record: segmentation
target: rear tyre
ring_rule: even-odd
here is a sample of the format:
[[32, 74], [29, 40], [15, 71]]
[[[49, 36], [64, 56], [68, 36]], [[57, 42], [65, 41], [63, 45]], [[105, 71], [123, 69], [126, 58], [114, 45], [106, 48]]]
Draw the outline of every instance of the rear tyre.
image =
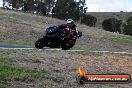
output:
[[35, 47], [39, 49], [41, 49], [45, 46], [44, 41], [45, 41], [44, 38], [42, 38], [38, 39], [35, 43]]

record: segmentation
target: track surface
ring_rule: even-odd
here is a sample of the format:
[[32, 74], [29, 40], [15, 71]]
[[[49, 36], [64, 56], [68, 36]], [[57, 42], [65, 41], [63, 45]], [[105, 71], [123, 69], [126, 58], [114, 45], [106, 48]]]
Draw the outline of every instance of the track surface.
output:
[[[35, 47], [27, 46], [21, 46], [7, 45], [0, 45], [0, 49], [35, 49]], [[90, 51], [88, 52], [99, 53], [107, 53], [120, 54], [127, 54], [132, 55], [132, 52], [122, 52], [124, 51], [120, 52], [116, 52], [106, 51]], [[50, 48], [46, 47], [48, 48], [43, 48], [44, 50], [51, 51], [60, 51], [62, 49], [58, 48]], [[75, 52], [73, 51], [78, 52], [82, 52], [86, 50], [66, 50], [68, 51], [72, 51]]]

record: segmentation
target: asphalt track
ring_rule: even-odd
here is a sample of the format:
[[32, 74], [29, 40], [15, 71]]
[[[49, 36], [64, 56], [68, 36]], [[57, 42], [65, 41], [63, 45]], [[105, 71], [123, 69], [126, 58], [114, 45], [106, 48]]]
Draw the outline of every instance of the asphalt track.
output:
[[[27, 50], [25, 49], [29, 49], [32, 50], [37, 48], [30, 46], [22, 46], [8, 45], [0, 45], [0, 49], [11, 49], [9, 50], [13, 49], [11, 50], [15, 49], [13, 50], [18, 49], [22, 49], [20, 50], [24, 49]], [[119, 54], [125, 54], [132, 55], [132, 52], [122, 52], [124, 51], [120, 52], [116, 52], [106, 51], [89, 51], [87, 52], [96, 53], [106, 53]], [[41, 50], [54, 51], [60, 51], [63, 49], [59, 48], [50, 48], [46, 47], [48, 48], [44, 48]], [[86, 50], [77, 50], [69, 49], [71, 50], [67, 50], [65, 51], [78, 52], [83, 52]], [[40, 50], [40, 49], [39, 48], [39, 50]]]

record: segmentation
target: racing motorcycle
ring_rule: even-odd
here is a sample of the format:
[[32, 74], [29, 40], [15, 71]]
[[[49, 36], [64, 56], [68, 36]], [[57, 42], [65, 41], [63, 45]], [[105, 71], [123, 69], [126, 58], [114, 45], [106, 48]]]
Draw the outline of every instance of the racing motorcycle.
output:
[[75, 32], [75, 31], [70, 32], [77, 35], [70, 37], [72, 36], [67, 36], [69, 35], [68, 30], [69, 29], [65, 29], [61, 30], [63, 29], [60, 30], [57, 26], [52, 26], [47, 28], [46, 28], [45, 32], [42, 38], [39, 38], [35, 43], [35, 47], [39, 49], [42, 49], [43, 47], [58, 48], [62, 48], [62, 50], [67, 50], [71, 48], [75, 45], [76, 41], [76, 39], [82, 36], [82, 32], [78, 31]]

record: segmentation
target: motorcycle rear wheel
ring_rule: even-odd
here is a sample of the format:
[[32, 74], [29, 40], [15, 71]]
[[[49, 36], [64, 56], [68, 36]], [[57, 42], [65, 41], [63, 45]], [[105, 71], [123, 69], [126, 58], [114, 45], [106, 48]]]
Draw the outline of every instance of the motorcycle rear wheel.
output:
[[44, 38], [41, 38], [39, 39], [35, 42], [35, 46], [36, 48], [41, 49], [45, 46], [44, 42], [45, 42]]

